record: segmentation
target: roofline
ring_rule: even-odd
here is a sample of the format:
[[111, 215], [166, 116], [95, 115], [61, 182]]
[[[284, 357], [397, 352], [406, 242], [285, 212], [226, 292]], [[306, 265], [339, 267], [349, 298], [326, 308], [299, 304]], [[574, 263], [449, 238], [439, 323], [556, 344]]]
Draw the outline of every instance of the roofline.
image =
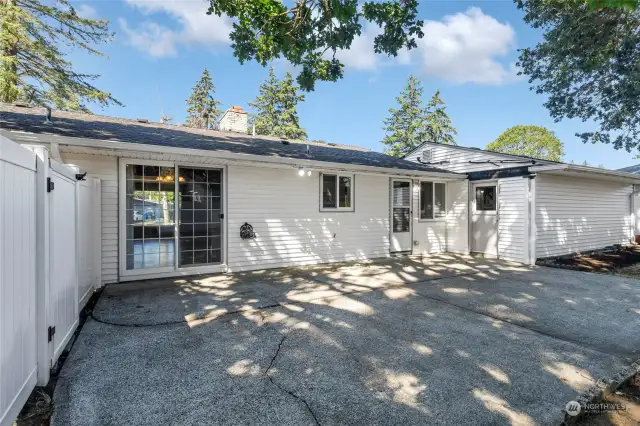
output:
[[266, 156], [250, 154], [240, 154], [217, 150], [208, 150], [136, 143], [94, 139], [69, 137], [57, 135], [41, 134], [19, 131], [18, 132], [0, 129], [0, 133], [19, 143], [27, 144], [50, 143], [99, 149], [144, 152], [156, 152], [193, 155], [219, 158], [225, 160], [255, 162], [271, 164], [280, 164], [300, 167], [333, 168], [348, 169], [352, 171], [372, 172], [401, 175], [434, 177], [463, 180], [467, 179], [466, 174], [444, 171], [434, 172], [422, 170], [406, 169], [360, 165], [348, 163], [337, 163], [333, 162], [275, 156]]
[[442, 144], [429, 141], [425, 141], [420, 145], [401, 158], [403, 159], [421, 149], [426, 145], [442, 146], [450, 148], [463, 150], [473, 152], [484, 152], [489, 154], [494, 155], [510, 158], [514, 158], [526, 160], [535, 161], [546, 162], [556, 164], [566, 164], [566, 163], [554, 161], [553, 160], [541, 159], [530, 157], [491, 151], [484, 149], [472, 147], [468, 147], [457, 145]]
[[634, 181], [635, 182], [640, 183], [640, 175], [631, 173], [591, 167], [562, 163], [562, 164], [531, 166], [528, 169], [533, 173], [539, 173], [566, 172], [581, 173], [595, 175], [594, 177], [604, 177], [615, 178]]

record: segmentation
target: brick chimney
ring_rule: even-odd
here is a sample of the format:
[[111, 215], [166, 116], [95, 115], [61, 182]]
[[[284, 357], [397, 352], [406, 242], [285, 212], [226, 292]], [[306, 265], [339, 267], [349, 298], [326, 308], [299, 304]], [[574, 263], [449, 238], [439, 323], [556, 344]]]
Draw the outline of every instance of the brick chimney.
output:
[[248, 113], [240, 106], [233, 106], [226, 110], [221, 119], [219, 125], [220, 130], [224, 131], [228, 131], [242, 133], [246, 134], [248, 129]]

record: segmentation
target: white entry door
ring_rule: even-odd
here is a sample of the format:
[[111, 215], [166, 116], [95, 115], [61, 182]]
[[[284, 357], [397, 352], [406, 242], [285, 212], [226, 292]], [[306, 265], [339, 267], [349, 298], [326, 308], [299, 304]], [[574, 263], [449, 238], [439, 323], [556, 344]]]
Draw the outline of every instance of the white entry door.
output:
[[391, 221], [391, 252], [398, 252], [411, 251], [412, 247], [411, 224], [411, 180], [397, 180], [393, 179], [391, 182]]
[[497, 208], [498, 204], [498, 194], [497, 183], [478, 183], [472, 185], [472, 198], [471, 202], [472, 212], [471, 216], [472, 222], [471, 229], [472, 233], [471, 240], [471, 251], [484, 254], [493, 257], [498, 257], [498, 212]]

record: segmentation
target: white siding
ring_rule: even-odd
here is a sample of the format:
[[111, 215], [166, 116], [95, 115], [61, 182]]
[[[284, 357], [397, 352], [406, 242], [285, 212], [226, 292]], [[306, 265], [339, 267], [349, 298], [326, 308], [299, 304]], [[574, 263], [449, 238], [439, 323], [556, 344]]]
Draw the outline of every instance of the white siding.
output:
[[447, 197], [446, 201], [447, 207], [446, 233], [447, 239], [447, 251], [459, 253], [469, 253], [469, 233], [468, 235], [469, 225], [468, 221], [469, 215], [468, 204], [469, 195], [468, 191], [470, 182], [466, 181], [452, 181], [447, 183]]
[[[426, 144], [424, 148], [413, 153], [404, 159], [417, 163], [417, 159], [422, 157], [423, 150], [431, 150], [432, 154], [431, 162], [435, 167], [459, 173], [477, 171], [498, 169], [526, 165], [526, 163], [511, 162], [505, 163], [470, 163], [470, 161], [511, 160], [518, 160], [518, 157], [501, 154], [490, 153], [482, 150], [477, 150], [466, 148], [460, 148], [444, 145], [436, 145]], [[536, 159], [539, 164], [547, 164], [547, 163]], [[526, 159], [521, 160], [526, 162]], [[437, 163], [444, 162], [440, 164]]]
[[498, 210], [499, 217], [498, 226], [498, 257], [502, 259], [520, 262], [528, 262], [528, 210], [529, 206], [528, 199], [528, 179], [521, 177], [516, 178], [500, 179], [498, 182], [499, 190], [498, 199], [499, 203]]
[[[433, 220], [419, 220], [420, 210], [420, 189], [419, 180], [414, 180], [412, 205], [413, 215], [413, 240], [418, 241], [418, 245], [413, 247], [413, 254], [418, 255], [423, 255], [443, 252], [447, 250], [446, 243], [446, 218], [441, 218]], [[445, 203], [449, 195], [446, 194]]]
[[538, 174], [536, 178], [536, 209], [537, 245], [536, 254], [538, 258], [561, 255], [579, 251], [590, 250], [628, 242], [631, 237], [629, 196], [633, 186], [625, 184], [600, 182], [592, 180]]
[[[297, 170], [285, 170], [250, 167], [229, 166], [228, 171], [228, 267], [233, 271], [301, 265], [348, 260], [382, 257], [389, 255], [389, 178], [367, 175], [355, 175], [355, 212], [319, 212], [319, 173], [313, 172], [311, 176], [298, 177]], [[239, 235], [240, 226], [246, 222], [252, 225], [257, 238], [253, 240], [242, 240]]]
[[68, 154], [62, 154], [65, 163], [79, 166], [81, 172], [88, 172], [88, 176], [99, 178], [101, 183], [101, 231], [102, 284], [117, 282], [118, 278], [118, 220], [117, 216], [118, 206], [117, 158], [113, 157], [94, 155]]

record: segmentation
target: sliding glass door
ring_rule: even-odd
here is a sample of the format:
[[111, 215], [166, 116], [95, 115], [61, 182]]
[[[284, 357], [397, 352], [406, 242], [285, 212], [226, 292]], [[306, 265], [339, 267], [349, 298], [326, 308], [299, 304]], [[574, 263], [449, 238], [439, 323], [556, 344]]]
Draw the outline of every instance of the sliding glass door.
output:
[[175, 265], [175, 197], [174, 167], [164, 167], [160, 166], [127, 164], [125, 173], [126, 179], [125, 185], [126, 189], [125, 233], [126, 241], [126, 270], [170, 268]]
[[185, 167], [178, 167], [179, 224], [179, 249], [178, 266], [183, 267], [222, 263], [222, 250], [222, 170]]
[[163, 273], [200, 266], [222, 264], [223, 171], [219, 169], [179, 166], [172, 163], [156, 163], [139, 161], [141, 164], [123, 164], [121, 171], [122, 190], [121, 195], [121, 222], [123, 227], [121, 244], [123, 271], [124, 275], [139, 275]]

